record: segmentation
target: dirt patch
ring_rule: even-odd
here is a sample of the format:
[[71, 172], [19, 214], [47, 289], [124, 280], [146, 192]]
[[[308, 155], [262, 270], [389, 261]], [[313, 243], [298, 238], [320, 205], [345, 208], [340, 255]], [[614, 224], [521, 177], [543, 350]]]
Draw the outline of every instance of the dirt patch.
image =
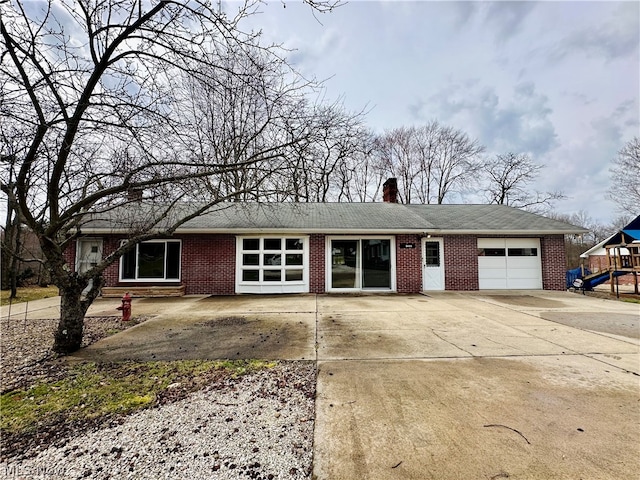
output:
[[247, 359], [286, 360], [307, 360], [315, 358], [313, 323], [313, 317], [309, 314], [253, 314], [249, 315], [225, 315], [188, 319], [156, 319], [138, 328], [98, 343], [78, 353], [77, 357], [98, 362], [131, 360], [144, 361]]
[[342, 314], [328, 316], [325, 320], [325, 325], [319, 333], [324, 356], [331, 357], [363, 358], [378, 357], [384, 358], [395, 357], [408, 350], [408, 345], [402, 335], [398, 335], [393, 331], [369, 329], [361, 325], [342, 320]]
[[271, 358], [274, 353], [285, 348], [290, 345], [294, 344], [297, 338], [308, 333], [306, 327], [303, 322], [295, 323], [276, 321], [264, 319], [237, 317], [226, 317], [219, 319], [213, 319], [197, 324], [192, 329], [199, 333], [196, 337], [209, 339], [215, 347], [215, 357], [223, 359], [260, 358], [266, 359]]
[[225, 317], [220, 319], [214, 319], [199, 323], [195, 324], [198, 326], [212, 327], [233, 326], [243, 326], [249, 323], [247, 319], [243, 317]]
[[487, 297], [496, 301], [507, 304], [521, 307], [544, 308], [560, 308], [568, 306], [564, 303], [559, 301], [528, 295], [491, 295]]

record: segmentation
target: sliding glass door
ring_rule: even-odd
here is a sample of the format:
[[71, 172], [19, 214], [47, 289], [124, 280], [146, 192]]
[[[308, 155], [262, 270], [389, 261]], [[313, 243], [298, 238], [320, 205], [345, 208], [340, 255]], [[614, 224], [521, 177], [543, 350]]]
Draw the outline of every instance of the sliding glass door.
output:
[[390, 240], [381, 240], [375, 239], [373, 240], [361, 240], [362, 246], [362, 282], [363, 288], [368, 288], [391, 289], [390, 252]]
[[347, 289], [352, 290], [368, 289], [381, 290], [389, 290], [393, 288], [392, 281], [392, 255], [391, 239], [378, 238], [364, 239], [352, 239], [330, 238], [330, 283], [329, 288], [333, 290]]
[[332, 257], [331, 280], [332, 288], [360, 288], [359, 247], [359, 240], [332, 240], [331, 245]]

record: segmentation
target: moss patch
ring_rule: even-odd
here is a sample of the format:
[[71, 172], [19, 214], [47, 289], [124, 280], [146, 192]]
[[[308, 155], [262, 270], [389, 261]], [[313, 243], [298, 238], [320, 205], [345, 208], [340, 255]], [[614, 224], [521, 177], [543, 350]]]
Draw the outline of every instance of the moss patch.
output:
[[[255, 370], [274, 367], [274, 363], [251, 360], [244, 361], [187, 361], [97, 364], [92, 362], [73, 365], [69, 368], [68, 376], [61, 380], [38, 383], [26, 390], [14, 390], [0, 396], [1, 421], [0, 426], [3, 436], [18, 437], [43, 437], [42, 432], [64, 430], [72, 425], [93, 424], [96, 420], [117, 415], [128, 414], [139, 409], [176, 400], [218, 379], [235, 378]], [[11, 453], [5, 450], [3, 454]]]

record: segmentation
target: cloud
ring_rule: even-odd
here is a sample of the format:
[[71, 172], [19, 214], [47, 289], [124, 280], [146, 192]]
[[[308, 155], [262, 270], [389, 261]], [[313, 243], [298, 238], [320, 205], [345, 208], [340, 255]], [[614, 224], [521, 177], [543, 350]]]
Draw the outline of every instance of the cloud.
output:
[[591, 216], [605, 222], [611, 220], [616, 207], [605, 199], [611, 183], [609, 172], [612, 159], [616, 157], [618, 151], [638, 130], [638, 104], [635, 99], [624, 101], [613, 107], [605, 114], [594, 117], [579, 131], [574, 132], [563, 139], [562, 145], [547, 158], [550, 174], [541, 179], [545, 189], [564, 191], [568, 198], [563, 202], [564, 212], [574, 212], [587, 208]]
[[503, 153], [508, 151], [519, 152], [527, 152], [537, 156], [545, 154], [557, 146], [557, 134], [550, 118], [552, 111], [547, 96], [537, 92], [533, 83], [525, 82], [516, 85], [509, 97], [499, 94], [494, 87], [485, 86], [475, 79], [458, 84], [451, 84], [426, 100], [417, 100], [408, 107], [411, 115], [416, 120], [423, 121], [434, 118], [444, 123], [448, 123], [478, 138], [487, 148], [489, 152]]
[[603, 58], [610, 61], [631, 56], [637, 56], [640, 43], [640, 3], [634, 2], [624, 3], [606, 20], [598, 24], [590, 25], [571, 32], [563, 38], [551, 49], [549, 58], [553, 61], [559, 61], [576, 52], [581, 52], [591, 58]]
[[460, 28], [468, 25], [471, 21], [476, 15], [478, 11], [479, 7], [479, 3], [474, 1], [456, 1], [449, 4], [451, 6], [454, 19], [453, 23], [456, 28]]
[[536, 3], [532, 2], [512, 1], [502, 1], [498, 2], [491, 2], [486, 4], [485, 18], [486, 28], [493, 28], [498, 43], [502, 43], [511, 38], [521, 31], [522, 26], [528, 16], [536, 7]]
[[286, 45], [294, 50], [287, 56], [292, 65], [300, 67], [312, 67], [326, 57], [333, 55], [342, 49], [342, 38], [335, 29], [326, 28], [320, 36], [314, 39], [310, 43], [306, 43], [299, 39], [291, 39]]

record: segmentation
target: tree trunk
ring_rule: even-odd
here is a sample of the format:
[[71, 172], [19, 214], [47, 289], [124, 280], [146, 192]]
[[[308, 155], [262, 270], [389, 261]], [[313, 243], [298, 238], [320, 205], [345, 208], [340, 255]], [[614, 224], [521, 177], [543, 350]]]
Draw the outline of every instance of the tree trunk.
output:
[[22, 248], [21, 243], [21, 228], [20, 217], [16, 215], [16, 221], [14, 226], [15, 232], [15, 239], [13, 244], [14, 250], [14, 254], [12, 257], [10, 267], [10, 298], [14, 300], [17, 296], [17, 280], [19, 265], [19, 261], [18, 257], [21, 253]]
[[[71, 280], [64, 283], [64, 287], [59, 286], [61, 297], [60, 317], [57, 330], [54, 337], [55, 340], [53, 350], [58, 353], [67, 354], [76, 351], [81, 347], [83, 335], [84, 318], [88, 309], [93, 302], [99, 295], [104, 284], [104, 280], [101, 274], [89, 278], [73, 275], [67, 280]], [[84, 292], [89, 285], [88, 291]]]
[[77, 284], [61, 288], [61, 301], [60, 318], [55, 338], [53, 350], [56, 352], [66, 354], [78, 350], [81, 346], [83, 335], [83, 325], [84, 317], [89, 305], [82, 301], [82, 292], [83, 288]]

